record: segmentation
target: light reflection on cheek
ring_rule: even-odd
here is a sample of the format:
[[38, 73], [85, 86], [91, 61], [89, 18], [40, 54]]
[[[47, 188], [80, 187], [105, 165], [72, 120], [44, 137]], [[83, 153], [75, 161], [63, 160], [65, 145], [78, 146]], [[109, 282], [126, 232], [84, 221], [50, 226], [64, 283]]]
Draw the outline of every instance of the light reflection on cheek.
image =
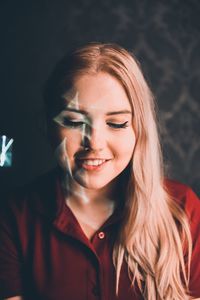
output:
[[85, 137], [87, 136], [86, 127], [87, 127], [85, 123], [82, 128], [81, 135], [81, 144], [84, 145]]
[[[80, 183], [81, 184], [86, 181], [87, 181], [87, 174], [85, 174], [84, 170], [76, 165], [75, 158], [75, 156], [76, 152], [80, 150], [80, 143], [77, 143], [77, 139], [76, 141], [76, 145], [72, 145], [75, 139], [75, 136], [74, 139], [70, 139], [66, 137], [65, 137], [61, 143], [56, 147], [55, 152], [55, 157], [57, 161], [58, 164], [64, 172], [64, 177], [66, 177], [70, 180], [74, 180]], [[79, 140], [80, 142], [80, 137]]]
[[[89, 203], [89, 199], [85, 193], [83, 186], [79, 185], [77, 187], [77, 183], [81, 183], [85, 181], [87, 176], [85, 175], [84, 174], [84, 179], [82, 178], [83, 174], [83, 170], [79, 169], [78, 170], [75, 166], [72, 171], [72, 168], [70, 162], [69, 156], [67, 152], [67, 143], [68, 141], [66, 137], [65, 137], [61, 143], [58, 146], [55, 151], [55, 156], [58, 163], [64, 172], [64, 175], [62, 179], [62, 186], [65, 191], [71, 196], [80, 197], [85, 204]], [[74, 182], [76, 182], [76, 188], [74, 188]]]

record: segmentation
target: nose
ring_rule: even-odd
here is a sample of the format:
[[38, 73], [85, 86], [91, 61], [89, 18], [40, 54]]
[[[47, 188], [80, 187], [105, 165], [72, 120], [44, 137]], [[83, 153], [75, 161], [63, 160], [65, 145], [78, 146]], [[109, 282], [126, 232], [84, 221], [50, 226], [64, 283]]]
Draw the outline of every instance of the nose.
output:
[[82, 146], [85, 148], [89, 148], [90, 150], [94, 150], [99, 151], [103, 149], [105, 145], [106, 141], [105, 139], [105, 135], [103, 132], [102, 128], [99, 126], [93, 127], [95, 126], [85, 126], [85, 127], [82, 133]]

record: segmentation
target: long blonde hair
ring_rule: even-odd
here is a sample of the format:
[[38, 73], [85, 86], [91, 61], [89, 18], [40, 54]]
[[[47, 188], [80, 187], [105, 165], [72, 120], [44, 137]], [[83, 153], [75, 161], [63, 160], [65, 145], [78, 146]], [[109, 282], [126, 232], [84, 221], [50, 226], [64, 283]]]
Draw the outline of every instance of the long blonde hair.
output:
[[[61, 97], [62, 91], [73, 85], [73, 81], [79, 76], [86, 74], [95, 74], [99, 72], [105, 72], [117, 78], [124, 88], [131, 104], [134, 116], [133, 122], [136, 138], [136, 143], [130, 168], [131, 170], [128, 180], [124, 211], [124, 216], [113, 252], [113, 260], [116, 270], [116, 293], [118, 294], [121, 267], [124, 259], [127, 263], [130, 277], [132, 284], [136, 281], [145, 299], [150, 300], [161, 299], [170, 300], [189, 299], [189, 291], [190, 261], [192, 244], [189, 223], [184, 212], [171, 197], [165, 188], [163, 166], [156, 120], [154, 99], [141, 71], [139, 64], [132, 54], [116, 44], [91, 43], [74, 51], [62, 65], [63, 74], [60, 79], [56, 77], [58, 84], [53, 84], [54, 89], [49, 91], [46, 96], [49, 115], [53, 111], [56, 115], [55, 106], [61, 105]], [[187, 256], [187, 262], [183, 259]]]

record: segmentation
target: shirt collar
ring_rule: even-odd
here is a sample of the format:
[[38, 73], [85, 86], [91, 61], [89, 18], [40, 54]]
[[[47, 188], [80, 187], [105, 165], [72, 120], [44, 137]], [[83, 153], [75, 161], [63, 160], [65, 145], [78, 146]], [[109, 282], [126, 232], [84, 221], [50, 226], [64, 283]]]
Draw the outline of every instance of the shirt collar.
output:
[[[65, 198], [63, 190], [61, 183], [61, 174], [59, 168], [57, 168], [42, 176], [36, 181], [36, 188], [34, 188], [35, 202], [34, 200], [36, 210], [41, 214], [49, 218], [60, 227], [60, 225], [62, 229], [69, 224], [74, 223], [76, 219], [70, 209], [65, 202]], [[104, 228], [112, 225], [119, 222], [122, 218], [122, 209], [121, 205], [120, 205], [101, 227]]]

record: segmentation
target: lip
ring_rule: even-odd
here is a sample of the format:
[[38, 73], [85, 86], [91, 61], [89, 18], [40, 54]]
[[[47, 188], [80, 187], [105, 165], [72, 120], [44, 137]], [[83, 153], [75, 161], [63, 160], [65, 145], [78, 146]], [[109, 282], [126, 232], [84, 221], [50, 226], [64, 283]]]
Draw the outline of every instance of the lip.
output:
[[[90, 158], [82, 158], [80, 159], [76, 159], [76, 164], [77, 164], [79, 168], [81, 168], [87, 171], [99, 171], [106, 165], [109, 160], [110, 162], [110, 159]], [[102, 164], [98, 165], [97, 166], [84, 164], [84, 160], [85, 161], [87, 160], [105, 160]]]
[[107, 161], [111, 159], [102, 158], [90, 157], [77, 157], [76, 160], [106, 160]]

